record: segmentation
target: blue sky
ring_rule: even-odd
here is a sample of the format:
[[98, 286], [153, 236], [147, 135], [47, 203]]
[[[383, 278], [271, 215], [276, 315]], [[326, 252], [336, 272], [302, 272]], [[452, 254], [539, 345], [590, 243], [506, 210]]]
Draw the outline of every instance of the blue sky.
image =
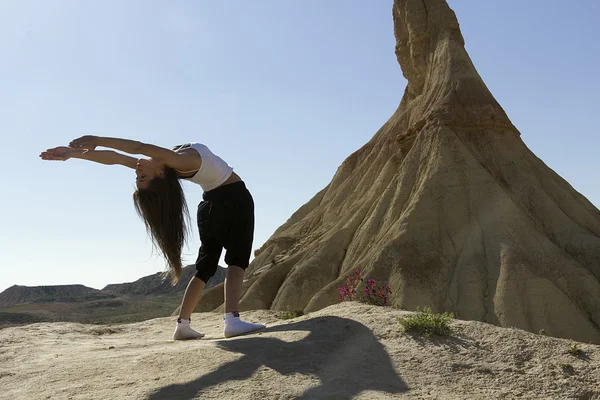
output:
[[[391, 12], [392, 0], [220, 1], [66, 1], [0, 0], [0, 132], [5, 151], [0, 161], [2, 170], [0, 266], [0, 291], [12, 285], [83, 284], [100, 289], [107, 284], [131, 281], [163, 269], [164, 263], [155, 253], [133, 206], [134, 172], [117, 166], [104, 166], [84, 161], [44, 162], [38, 159], [39, 152], [85, 134], [125, 137], [165, 146], [200, 140], [228, 161], [246, 182], [255, 197], [257, 222], [254, 247], [258, 249], [281, 223], [329, 182], [342, 160], [369, 140], [398, 107], [406, 82], [395, 59]], [[538, 156], [598, 207], [600, 203], [598, 182], [600, 137], [594, 117], [599, 109], [600, 3], [594, 0], [579, 0], [576, 7], [557, 0], [506, 0], [501, 2], [450, 0], [458, 17], [469, 53], [479, 73], [522, 134], [523, 140]], [[201, 188], [185, 184], [192, 216], [201, 197]], [[195, 226], [184, 257], [190, 263], [194, 261], [199, 243]]]

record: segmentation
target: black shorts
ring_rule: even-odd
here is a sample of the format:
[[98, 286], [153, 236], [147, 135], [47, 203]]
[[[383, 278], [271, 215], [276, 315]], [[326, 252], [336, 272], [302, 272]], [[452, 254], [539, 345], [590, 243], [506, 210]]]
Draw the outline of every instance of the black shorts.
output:
[[198, 205], [197, 220], [201, 243], [196, 265], [197, 273], [194, 275], [206, 283], [216, 272], [223, 248], [226, 249], [225, 263], [229, 266], [236, 266], [244, 269], [248, 267], [251, 254], [254, 229], [254, 205], [253, 198], [243, 182], [239, 181], [234, 183], [219, 187], [203, 194], [203, 201]]

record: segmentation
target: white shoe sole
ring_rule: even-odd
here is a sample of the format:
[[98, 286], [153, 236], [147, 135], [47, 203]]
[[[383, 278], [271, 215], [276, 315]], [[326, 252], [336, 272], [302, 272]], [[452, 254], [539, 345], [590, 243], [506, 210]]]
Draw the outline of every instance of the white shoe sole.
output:
[[229, 338], [233, 337], [246, 335], [249, 334], [262, 330], [266, 328], [266, 324], [265, 326], [259, 327], [256, 328], [249, 331], [247, 331], [240, 333], [231, 333], [224, 331], [224, 336], [225, 338]]

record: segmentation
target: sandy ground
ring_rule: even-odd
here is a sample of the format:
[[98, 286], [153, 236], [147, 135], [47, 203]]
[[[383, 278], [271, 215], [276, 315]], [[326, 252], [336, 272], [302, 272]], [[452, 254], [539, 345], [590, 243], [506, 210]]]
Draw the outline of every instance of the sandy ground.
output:
[[127, 325], [97, 326], [72, 323], [40, 323], [0, 330], [0, 399], [359, 399], [513, 399], [600, 399], [600, 346], [579, 343], [585, 355], [576, 358], [567, 351], [575, 342], [475, 322], [453, 321], [454, 334], [448, 338], [425, 339], [398, 332], [396, 318], [409, 312], [354, 303], [342, 303], [293, 320], [279, 320], [273, 311], [256, 311], [243, 314], [248, 321], [268, 323], [269, 327], [261, 333], [230, 339], [222, 338], [222, 316], [214, 313], [193, 314], [193, 325], [207, 331], [206, 339], [182, 342], [171, 341], [174, 319], [163, 318]]

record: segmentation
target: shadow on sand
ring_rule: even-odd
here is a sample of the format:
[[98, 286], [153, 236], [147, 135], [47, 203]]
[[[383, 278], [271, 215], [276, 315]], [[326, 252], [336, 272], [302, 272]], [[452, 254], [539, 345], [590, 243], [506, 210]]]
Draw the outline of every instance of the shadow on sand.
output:
[[298, 374], [310, 375], [319, 379], [321, 384], [307, 390], [296, 398], [303, 399], [314, 399], [325, 398], [346, 399], [351, 398], [366, 390], [371, 390], [395, 394], [404, 392], [409, 389], [402, 379], [398, 376], [384, 347], [367, 327], [353, 320], [332, 316], [328, 316], [267, 328], [261, 332], [268, 333], [287, 331], [309, 331], [308, 336], [295, 342], [287, 342], [273, 337], [249, 336], [218, 342], [219, 348], [244, 355], [240, 359], [223, 365], [211, 372], [191, 382], [166, 386], [151, 394], [148, 399], [194, 399], [202, 391], [228, 381], [249, 379], [263, 365], [283, 375]]

